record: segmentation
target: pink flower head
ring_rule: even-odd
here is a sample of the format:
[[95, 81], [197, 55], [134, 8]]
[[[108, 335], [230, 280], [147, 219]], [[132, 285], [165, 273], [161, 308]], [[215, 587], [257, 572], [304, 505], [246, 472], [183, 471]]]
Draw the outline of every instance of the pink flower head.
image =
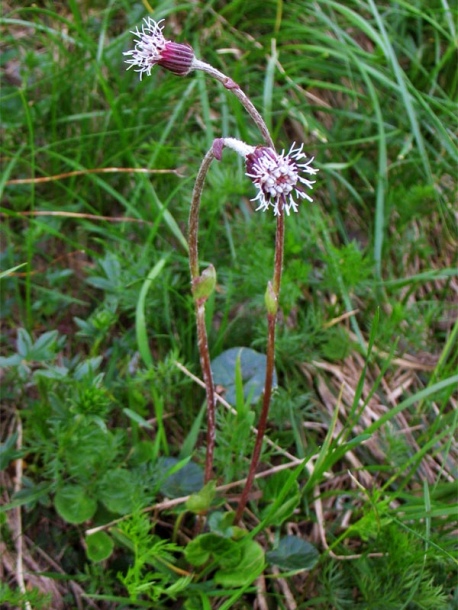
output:
[[313, 176], [319, 171], [312, 167], [313, 157], [307, 161], [299, 162], [306, 159], [306, 155], [302, 151], [303, 145], [296, 148], [294, 143], [286, 155], [284, 150], [280, 155], [268, 147], [260, 146], [254, 147], [232, 138], [223, 138], [223, 144], [245, 157], [246, 163], [246, 174], [252, 181], [258, 190], [258, 194], [252, 201], [260, 201], [257, 210], [267, 211], [272, 206], [276, 216], [282, 211], [289, 215], [291, 208], [294, 212], [298, 212], [298, 200], [302, 199], [313, 200], [304, 189], [312, 189], [315, 181], [309, 179], [305, 176]]
[[157, 22], [148, 17], [143, 20], [142, 29], [130, 32], [136, 36], [134, 50], [122, 53], [132, 58], [126, 60], [126, 63], [130, 64], [128, 68], [137, 67], [135, 71], [140, 73], [140, 80], [144, 74], [151, 75], [151, 69], [157, 64], [177, 75], [184, 76], [188, 74], [193, 68], [195, 58], [193, 50], [189, 45], [166, 40], [162, 33], [163, 26], [160, 25], [162, 21]]
[[287, 155], [284, 150], [280, 155], [270, 148], [258, 146], [253, 153], [246, 155], [246, 174], [253, 182], [259, 191], [253, 201], [259, 200], [258, 210], [266, 211], [269, 207], [273, 207], [275, 216], [279, 214], [281, 209], [289, 215], [291, 208], [294, 212], [298, 212], [298, 200], [303, 199], [312, 200], [303, 187], [312, 189], [315, 181], [308, 180], [304, 175], [313, 176], [319, 171], [312, 167], [313, 158], [301, 163], [297, 162], [306, 159], [306, 154], [302, 152], [303, 146], [296, 148], [294, 143]]

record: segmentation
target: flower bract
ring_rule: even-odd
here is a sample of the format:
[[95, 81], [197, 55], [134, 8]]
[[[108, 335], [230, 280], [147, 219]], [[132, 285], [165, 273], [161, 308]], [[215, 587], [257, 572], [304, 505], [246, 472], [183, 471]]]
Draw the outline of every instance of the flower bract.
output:
[[186, 76], [193, 68], [195, 58], [193, 50], [189, 45], [166, 40], [162, 32], [163, 28], [162, 21], [157, 22], [148, 16], [142, 25], [141, 30], [137, 29], [131, 32], [135, 37], [135, 49], [123, 53], [130, 58], [125, 60], [129, 65], [128, 69], [135, 67], [135, 71], [140, 73], [140, 80], [144, 74], [150, 76], [152, 68], [157, 64], [177, 75]]

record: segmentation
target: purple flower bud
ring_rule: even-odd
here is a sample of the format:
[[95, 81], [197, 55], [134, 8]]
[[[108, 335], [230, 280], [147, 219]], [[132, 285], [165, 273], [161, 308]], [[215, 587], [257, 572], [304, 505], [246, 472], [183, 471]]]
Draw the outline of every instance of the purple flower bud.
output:
[[129, 65], [128, 70], [132, 67], [137, 67], [135, 71], [140, 73], [140, 80], [145, 72], [149, 77], [152, 68], [157, 64], [177, 75], [185, 76], [193, 69], [195, 58], [193, 50], [189, 45], [166, 40], [162, 33], [163, 26], [149, 17], [145, 19], [140, 32], [138, 28], [132, 32], [136, 37], [134, 50], [122, 53], [131, 58], [126, 60]]
[[191, 46], [186, 43], [176, 43], [171, 41], [166, 43], [164, 50], [161, 55], [161, 59], [157, 63], [159, 65], [177, 75], [184, 76], [190, 72], [192, 68], [194, 57], [194, 52]]

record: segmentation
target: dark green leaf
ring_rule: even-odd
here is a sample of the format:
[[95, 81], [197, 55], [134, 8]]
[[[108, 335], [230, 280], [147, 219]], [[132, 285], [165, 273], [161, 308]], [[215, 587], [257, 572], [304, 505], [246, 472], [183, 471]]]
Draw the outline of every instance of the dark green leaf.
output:
[[202, 565], [212, 558], [218, 562], [227, 561], [232, 566], [239, 562], [241, 550], [239, 545], [231, 540], [212, 533], [204, 534], [198, 536], [188, 544], [185, 550], [186, 559], [193, 565], [198, 566]]
[[277, 566], [284, 570], [291, 571], [296, 571], [311, 570], [316, 564], [319, 558], [319, 554], [316, 548], [308, 542], [296, 536], [285, 536], [280, 541], [278, 547], [274, 550], [267, 553], [266, 556], [268, 562]]
[[[236, 403], [236, 368], [237, 358], [240, 354], [240, 361], [245, 400], [250, 400], [251, 404], [256, 403], [259, 399], [263, 392], [265, 379], [266, 365], [267, 360], [266, 356], [255, 351], [249, 348], [241, 347], [236, 347], [225, 351], [212, 361], [211, 365], [215, 384], [225, 387], [225, 397], [228, 402], [235, 405]], [[276, 387], [278, 385], [276, 372], [274, 371], [272, 387]]]
[[232, 537], [233, 532], [234, 528], [233, 523], [235, 513], [233, 511], [224, 513], [219, 511], [215, 511], [210, 514], [208, 518], [208, 526], [212, 532], [228, 538]]
[[[178, 470], [169, 475], [160, 487], [161, 493], [170, 498], [175, 498], [189, 495], [198, 491], [204, 486], [204, 477], [202, 468], [197, 464], [188, 461]], [[179, 464], [178, 460], [174, 458], [167, 458], [161, 461], [162, 468], [166, 471]]]

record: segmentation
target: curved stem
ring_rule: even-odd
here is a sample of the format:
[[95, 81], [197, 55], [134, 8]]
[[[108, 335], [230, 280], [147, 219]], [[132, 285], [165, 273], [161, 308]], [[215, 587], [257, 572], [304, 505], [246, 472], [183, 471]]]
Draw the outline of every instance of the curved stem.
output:
[[211, 148], [206, 154], [202, 162], [197, 175], [193, 191], [188, 224], [188, 240], [191, 277], [193, 281], [198, 278], [199, 274], [198, 249], [198, 231], [199, 215], [201, 196], [207, 173], [211, 164], [215, 157]]
[[[206, 297], [194, 297], [196, 312], [196, 317], [200, 362], [203, 374], [206, 391], [207, 407], [207, 442], [205, 468], [205, 484], [211, 479], [212, 475], [216, 430], [215, 410], [216, 402], [214, 387], [205, 321], [205, 305]], [[206, 176], [212, 162], [215, 157], [211, 149], [205, 156], [202, 162], [197, 175], [192, 197], [188, 226], [189, 258], [192, 285], [193, 289], [200, 279], [198, 253], [198, 236], [199, 214], [201, 196]]]
[[251, 101], [237, 83], [209, 64], [200, 60], [194, 59], [192, 67], [203, 71], [213, 77], [224, 85], [228, 89], [232, 91], [242, 104], [260, 130], [267, 145], [275, 151], [275, 147], [271, 135], [264, 120]]

